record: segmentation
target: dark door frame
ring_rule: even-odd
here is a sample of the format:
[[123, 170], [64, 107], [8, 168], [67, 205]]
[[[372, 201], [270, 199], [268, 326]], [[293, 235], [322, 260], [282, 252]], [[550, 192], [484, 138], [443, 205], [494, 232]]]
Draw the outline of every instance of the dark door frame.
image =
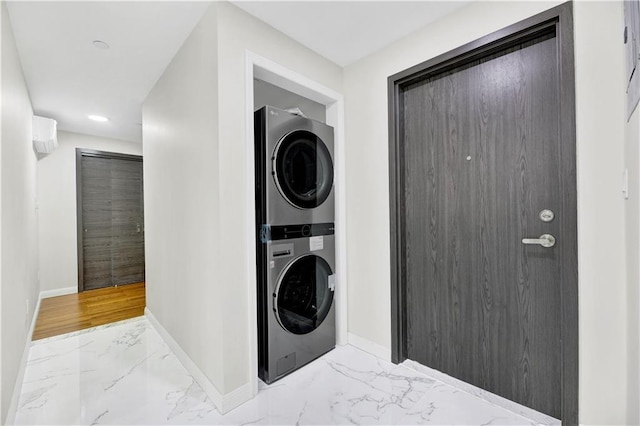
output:
[[[406, 359], [406, 307], [405, 298], [406, 286], [402, 259], [404, 251], [403, 195], [403, 130], [402, 126], [403, 106], [400, 101], [403, 88], [429, 76], [441, 73], [531, 39], [542, 33], [555, 31], [558, 49], [559, 65], [560, 141], [562, 159], [573, 166], [569, 173], [574, 182], [576, 178], [576, 154], [575, 94], [573, 26], [572, 4], [567, 2], [412, 67], [388, 78], [389, 117], [389, 169], [390, 191], [391, 300], [392, 362], [399, 363]], [[562, 323], [561, 327], [562, 341], [562, 424], [578, 424], [578, 275], [577, 254], [574, 258], [565, 263], [562, 275]], [[564, 191], [563, 209], [577, 217], [577, 194]], [[577, 240], [570, 242], [577, 249]]]
[[84, 228], [82, 206], [82, 169], [81, 165], [82, 157], [92, 157], [108, 159], [116, 159], [143, 162], [143, 157], [138, 155], [134, 155], [111, 152], [87, 149], [80, 148], [76, 148], [76, 201], [77, 209], [76, 213], [77, 223], [77, 248], [78, 270], [78, 292], [84, 291], [84, 272], [83, 268], [84, 264], [83, 248], [84, 238]]

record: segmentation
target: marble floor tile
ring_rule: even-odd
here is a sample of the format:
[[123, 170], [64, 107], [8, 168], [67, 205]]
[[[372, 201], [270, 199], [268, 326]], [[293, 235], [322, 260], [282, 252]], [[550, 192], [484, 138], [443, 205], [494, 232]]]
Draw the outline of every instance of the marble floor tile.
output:
[[466, 393], [477, 397], [482, 400], [486, 401], [532, 420], [537, 424], [548, 426], [561, 426], [561, 421], [552, 417], [529, 408], [467, 383], [447, 375], [443, 373], [424, 366], [414, 361], [406, 360], [401, 364], [417, 372], [437, 380]]
[[351, 346], [338, 347], [317, 360], [269, 386], [261, 382], [258, 396], [223, 416], [215, 408], [211, 401], [145, 318], [141, 318], [85, 331], [36, 341], [31, 348], [15, 423], [23, 425], [46, 424], [82, 425], [119, 424], [234, 424], [286, 425], [355, 424], [478, 424], [529, 425], [534, 421], [405, 366], [388, 363]]

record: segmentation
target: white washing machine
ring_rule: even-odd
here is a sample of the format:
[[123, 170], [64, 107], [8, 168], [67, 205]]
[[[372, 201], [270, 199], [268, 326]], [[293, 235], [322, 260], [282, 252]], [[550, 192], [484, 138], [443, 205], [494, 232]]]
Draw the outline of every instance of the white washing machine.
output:
[[265, 383], [270, 383], [292, 372], [334, 348], [336, 343], [334, 297], [335, 249], [333, 224], [306, 224], [301, 225], [271, 226], [268, 240], [258, 243], [258, 330], [259, 376]]

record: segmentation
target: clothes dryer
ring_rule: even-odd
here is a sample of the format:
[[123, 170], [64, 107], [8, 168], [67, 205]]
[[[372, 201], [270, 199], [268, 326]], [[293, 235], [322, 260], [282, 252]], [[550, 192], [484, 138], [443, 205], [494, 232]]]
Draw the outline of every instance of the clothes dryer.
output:
[[333, 223], [278, 226], [270, 227], [270, 235], [266, 241], [258, 243], [258, 341], [259, 376], [265, 383], [270, 383], [292, 372], [334, 348], [336, 343], [334, 296], [335, 247]]
[[334, 222], [334, 168], [333, 164], [334, 136], [333, 128], [323, 123], [270, 106], [265, 106], [254, 113], [256, 174], [256, 214], [258, 224], [284, 225]]

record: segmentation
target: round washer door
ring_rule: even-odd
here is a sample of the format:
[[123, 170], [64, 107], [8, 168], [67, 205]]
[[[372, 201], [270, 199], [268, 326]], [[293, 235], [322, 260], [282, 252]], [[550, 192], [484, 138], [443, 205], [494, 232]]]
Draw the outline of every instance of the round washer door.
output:
[[325, 144], [319, 137], [311, 132], [303, 130], [299, 130], [287, 134], [278, 144], [274, 157], [274, 175], [276, 183], [281, 193], [293, 206], [304, 209], [314, 208], [322, 204], [330, 194], [333, 183], [333, 165], [330, 153]]
[[329, 287], [329, 280], [332, 273], [331, 268], [325, 260], [315, 255], [305, 255], [293, 261], [284, 271], [280, 278], [276, 289], [275, 298], [276, 315], [281, 326], [289, 332], [300, 335], [309, 333], [319, 327], [329, 313], [333, 299], [333, 292]]

